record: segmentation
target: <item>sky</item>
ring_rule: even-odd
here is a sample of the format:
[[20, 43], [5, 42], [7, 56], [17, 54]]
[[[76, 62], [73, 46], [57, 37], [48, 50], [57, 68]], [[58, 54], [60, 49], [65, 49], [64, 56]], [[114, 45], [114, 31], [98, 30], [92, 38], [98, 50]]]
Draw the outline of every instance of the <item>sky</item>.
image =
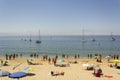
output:
[[113, 34], [120, 34], [120, 0], [0, 0], [0, 36], [17, 35], [37, 35], [39, 30], [41, 35], [82, 35], [82, 31], [84, 28], [84, 34], [89, 35], [93, 34], [96, 35], [110, 35], [111, 32], [113, 32]]

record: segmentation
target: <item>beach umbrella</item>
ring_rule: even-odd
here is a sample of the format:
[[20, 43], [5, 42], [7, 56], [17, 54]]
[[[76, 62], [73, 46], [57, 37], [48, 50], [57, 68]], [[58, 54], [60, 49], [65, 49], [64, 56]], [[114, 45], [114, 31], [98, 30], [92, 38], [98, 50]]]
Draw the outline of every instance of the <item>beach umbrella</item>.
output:
[[24, 72], [15, 72], [11, 74], [10, 73], [9, 78], [17, 78], [19, 80], [19, 78], [25, 77], [27, 74]]
[[30, 57], [30, 58], [27, 59], [31, 61], [35, 60], [35, 58], [34, 57]]
[[65, 60], [59, 60], [56, 62], [65, 62]]
[[107, 59], [111, 59], [113, 57], [109, 56], [104, 57]]
[[120, 63], [120, 60], [112, 60], [112, 62], [116, 63]]
[[10, 73], [8, 71], [2, 70], [0, 72], [0, 77], [4, 76], [8, 76]]
[[30, 72], [28, 71], [33, 71], [34, 69], [29, 67], [25, 67], [27, 68], [24, 68], [24, 70]]

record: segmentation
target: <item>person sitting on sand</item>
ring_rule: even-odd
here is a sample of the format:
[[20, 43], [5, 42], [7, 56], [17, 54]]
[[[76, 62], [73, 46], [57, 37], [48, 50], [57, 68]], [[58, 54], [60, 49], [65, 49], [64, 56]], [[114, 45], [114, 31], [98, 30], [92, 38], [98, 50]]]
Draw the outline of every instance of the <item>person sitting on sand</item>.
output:
[[88, 65], [87, 70], [93, 70], [95, 68], [93, 66], [89, 66]]
[[116, 62], [115, 65], [110, 64], [110, 65], [107, 66], [114, 68], [119, 69], [120, 69], [120, 65], [119, 67], [117, 64]]
[[63, 76], [64, 74], [64, 72], [55, 72], [51, 71], [49, 74], [49, 75], [54, 76], [58, 76], [59, 75]]
[[8, 61], [4, 60], [1, 60], [1, 64], [4, 66], [7, 66], [8, 65]]
[[73, 63], [74, 64], [79, 63], [76, 61], [72, 61], [74, 62], [70, 61], [69, 62], [69, 63]]
[[99, 72], [101, 75], [102, 73], [102, 69], [100, 68], [96, 71]]
[[112, 67], [114, 66], [111, 64], [107, 66]]
[[39, 65], [41, 63], [34, 63], [30, 61], [27, 59], [27, 63], [30, 65]]
[[94, 69], [94, 71], [93, 75], [97, 77], [102, 77], [100, 76], [104, 74], [102, 74], [102, 69], [100, 67], [97, 71], [96, 73]]

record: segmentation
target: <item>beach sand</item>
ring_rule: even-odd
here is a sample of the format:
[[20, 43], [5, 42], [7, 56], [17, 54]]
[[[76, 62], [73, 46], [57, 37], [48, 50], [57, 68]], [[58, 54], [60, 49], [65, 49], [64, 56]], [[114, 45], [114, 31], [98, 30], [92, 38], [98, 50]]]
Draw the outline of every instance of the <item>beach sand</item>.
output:
[[[0, 67], [0, 69], [5, 70], [6, 70], [12, 73], [13, 72], [21, 71], [26, 72], [24, 69], [25, 67], [29, 67], [34, 69], [31, 71], [29, 71], [29, 73], [33, 73], [36, 75], [27, 76], [19, 79], [22, 80], [120, 80], [120, 75], [116, 73], [120, 73], [120, 69], [117, 69], [109, 67], [108, 64], [115, 64], [113, 63], [108, 63], [106, 59], [102, 59], [102, 63], [97, 63], [95, 59], [89, 59], [85, 58], [75, 59], [74, 58], [66, 59], [65, 60], [66, 63], [70, 61], [76, 61], [79, 63], [77, 64], [72, 64], [71, 62], [70, 67], [57, 67], [52, 64], [50, 64], [46, 61], [42, 61], [42, 59], [36, 59], [36, 62], [39, 62], [43, 64], [41, 65], [28, 65], [27, 60], [26, 62], [26, 58], [16, 58], [15, 60], [11, 60], [8, 62], [9, 66], [4, 66]], [[97, 77], [93, 76], [93, 70], [91, 71], [86, 70], [86, 67], [83, 67], [82, 64], [84, 64], [87, 63], [99, 65], [100, 69], [101, 68], [104, 75], [100, 77]], [[59, 72], [64, 72], [66, 73], [62, 76], [51, 76], [49, 75], [50, 71]], [[8, 77], [1, 77], [1, 80], [14, 80]], [[13, 67], [19, 63], [23, 63], [17, 67], [13, 70]], [[104, 77], [105, 75], [108, 76], [112, 76], [112, 78]], [[97, 66], [96, 68], [98, 68]]]

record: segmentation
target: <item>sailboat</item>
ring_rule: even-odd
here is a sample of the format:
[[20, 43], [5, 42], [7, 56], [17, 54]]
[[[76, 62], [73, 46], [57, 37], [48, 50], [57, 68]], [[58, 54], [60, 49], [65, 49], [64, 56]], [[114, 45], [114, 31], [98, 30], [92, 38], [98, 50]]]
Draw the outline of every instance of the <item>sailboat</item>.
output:
[[31, 38], [31, 34], [30, 37], [29, 41], [31, 42], [32, 41]]
[[94, 43], [96, 41], [94, 37], [92, 40]]
[[33, 40], [29, 39], [30, 42]]
[[40, 36], [40, 29], [39, 31], [39, 39], [35, 41], [37, 42], [35, 43], [41, 43]]
[[117, 40], [113, 37], [113, 32], [111, 32], [111, 40], [113, 41]]
[[82, 31], [83, 36], [82, 37], [82, 42], [85, 43], [86, 42], [84, 34], [84, 28]]
[[93, 42], [97, 41], [96, 40], [93, 35], [92, 43]]

